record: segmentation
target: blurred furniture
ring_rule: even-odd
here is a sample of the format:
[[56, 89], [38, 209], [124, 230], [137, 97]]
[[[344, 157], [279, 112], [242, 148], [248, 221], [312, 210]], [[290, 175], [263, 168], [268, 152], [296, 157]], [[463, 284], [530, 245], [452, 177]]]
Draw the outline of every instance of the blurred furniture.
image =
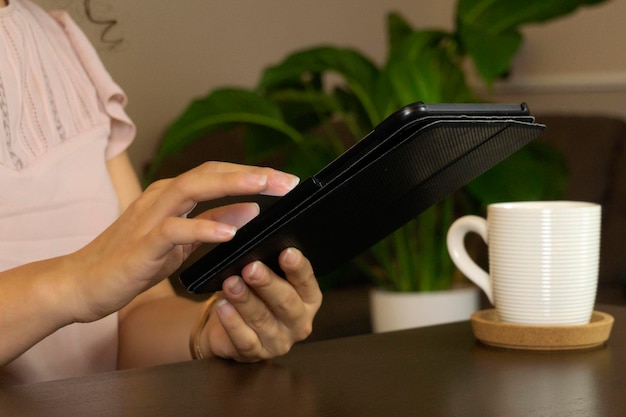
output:
[[626, 320], [626, 307], [605, 305], [598, 309], [615, 316], [615, 325], [607, 345], [590, 350], [555, 351], [528, 351], [491, 348], [476, 342], [469, 321], [381, 334], [373, 334], [298, 345], [286, 356], [256, 364], [242, 364], [216, 359], [186, 362], [149, 368], [115, 372], [38, 384], [3, 388], [0, 392], [0, 408], [2, 415], [28, 417], [163, 416], [299, 417], [448, 416], [623, 416], [626, 404], [623, 388], [626, 384], [626, 327], [619, 325]]
[[[549, 127], [540, 139], [553, 146], [565, 156], [570, 175], [570, 182], [565, 199], [593, 201], [603, 205], [603, 214], [600, 281], [598, 293], [598, 302], [621, 304], [625, 303], [626, 273], [626, 121], [611, 117], [562, 114], [547, 114], [537, 116], [537, 121], [545, 124]], [[350, 277], [333, 290], [325, 292], [325, 300], [316, 320], [311, 341], [370, 332], [368, 287], [363, 278]], [[174, 176], [208, 160], [218, 160], [244, 163], [245, 148], [240, 131], [220, 133], [208, 140], [198, 141], [187, 148], [180, 154], [167, 160], [157, 174], [161, 178]], [[199, 205], [199, 210], [209, 207], [216, 202]], [[174, 278], [174, 286], [180, 291], [184, 291]], [[188, 261], [191, 262], [202, 253], [201, 251]], [[217, 205], [232, 200], [217, 201]]]

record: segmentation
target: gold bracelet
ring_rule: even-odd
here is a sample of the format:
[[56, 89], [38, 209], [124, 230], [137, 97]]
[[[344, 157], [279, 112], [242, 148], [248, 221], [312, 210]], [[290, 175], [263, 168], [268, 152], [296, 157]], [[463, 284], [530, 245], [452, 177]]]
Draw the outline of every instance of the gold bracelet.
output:
[[190, 336], [189, 343], [189, 347], [191, 356], [193, 360], [203, 359], [204, 357], [200, 342], [201, 340], [201, 333], [209, 319], [213, 304], [218, 300], [217, 295], [213, 294], [204, 304], [204, 308], [203, 312], [201, 316], [192, 329]]

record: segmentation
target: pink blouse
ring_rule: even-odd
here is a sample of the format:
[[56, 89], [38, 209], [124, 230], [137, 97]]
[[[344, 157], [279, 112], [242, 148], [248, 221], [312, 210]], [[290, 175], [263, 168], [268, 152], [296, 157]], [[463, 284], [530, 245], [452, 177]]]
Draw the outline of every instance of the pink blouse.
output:
[[[106, 169], [106, 160], [123, 152], [134, 138], [135, 127], [124, 111], [127, 97], [106, 71], [90, 42], [65, 12], [47, 13], [27, 0], [10, 0], [8, 6], [0, 9], [0, 271], [30, 262], [69, 253], [82, 247], [118, 217], [118, 202]], [[20, 383], [56, 379], [116, 369], [117, 358], [117, 315], [113, 314], [94, 323], [69, 325], [46, 338], [0, 371], [0, 379], [7, 378]]]

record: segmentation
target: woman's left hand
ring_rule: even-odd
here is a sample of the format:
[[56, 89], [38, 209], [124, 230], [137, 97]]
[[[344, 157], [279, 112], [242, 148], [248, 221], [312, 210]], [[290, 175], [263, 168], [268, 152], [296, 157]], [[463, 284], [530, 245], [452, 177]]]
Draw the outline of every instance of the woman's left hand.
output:
[[313, 320], [322, 302], [322, 294], [309, 262], [298, 249], [291, 248], [283, 251], [279, 257], [279, 265], [285, 274], [286, 280], [278, 276], [269, 268], [260, 262], [251, 263], [244, 268], [241, 275], [228, 278], [225, 282], [203, 335], [203, 344], [206, 356], [215, 356], [234, 359], [243, 362], [253, 362], [285, 354], [289, 351], [293, 344], [304, 339], [311, 333]]

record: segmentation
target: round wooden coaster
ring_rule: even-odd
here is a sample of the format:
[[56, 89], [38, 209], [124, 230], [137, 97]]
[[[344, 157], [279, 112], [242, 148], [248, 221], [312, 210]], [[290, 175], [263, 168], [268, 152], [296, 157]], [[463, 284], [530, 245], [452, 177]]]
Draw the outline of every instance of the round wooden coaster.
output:
[[514, 349], [537, 350], [565, 350], [594, 348], [603, 344], [609, 339], [614, 319], [611, 315], [597, 311], [593, 311], [590, 323], [583, 325], [544, 326], [514, 324], [501, 322], [498, 318], [495, 308], [476, 312], [472, 315], [470, 320], [475, 337], [485, 344], [498, 347]]

